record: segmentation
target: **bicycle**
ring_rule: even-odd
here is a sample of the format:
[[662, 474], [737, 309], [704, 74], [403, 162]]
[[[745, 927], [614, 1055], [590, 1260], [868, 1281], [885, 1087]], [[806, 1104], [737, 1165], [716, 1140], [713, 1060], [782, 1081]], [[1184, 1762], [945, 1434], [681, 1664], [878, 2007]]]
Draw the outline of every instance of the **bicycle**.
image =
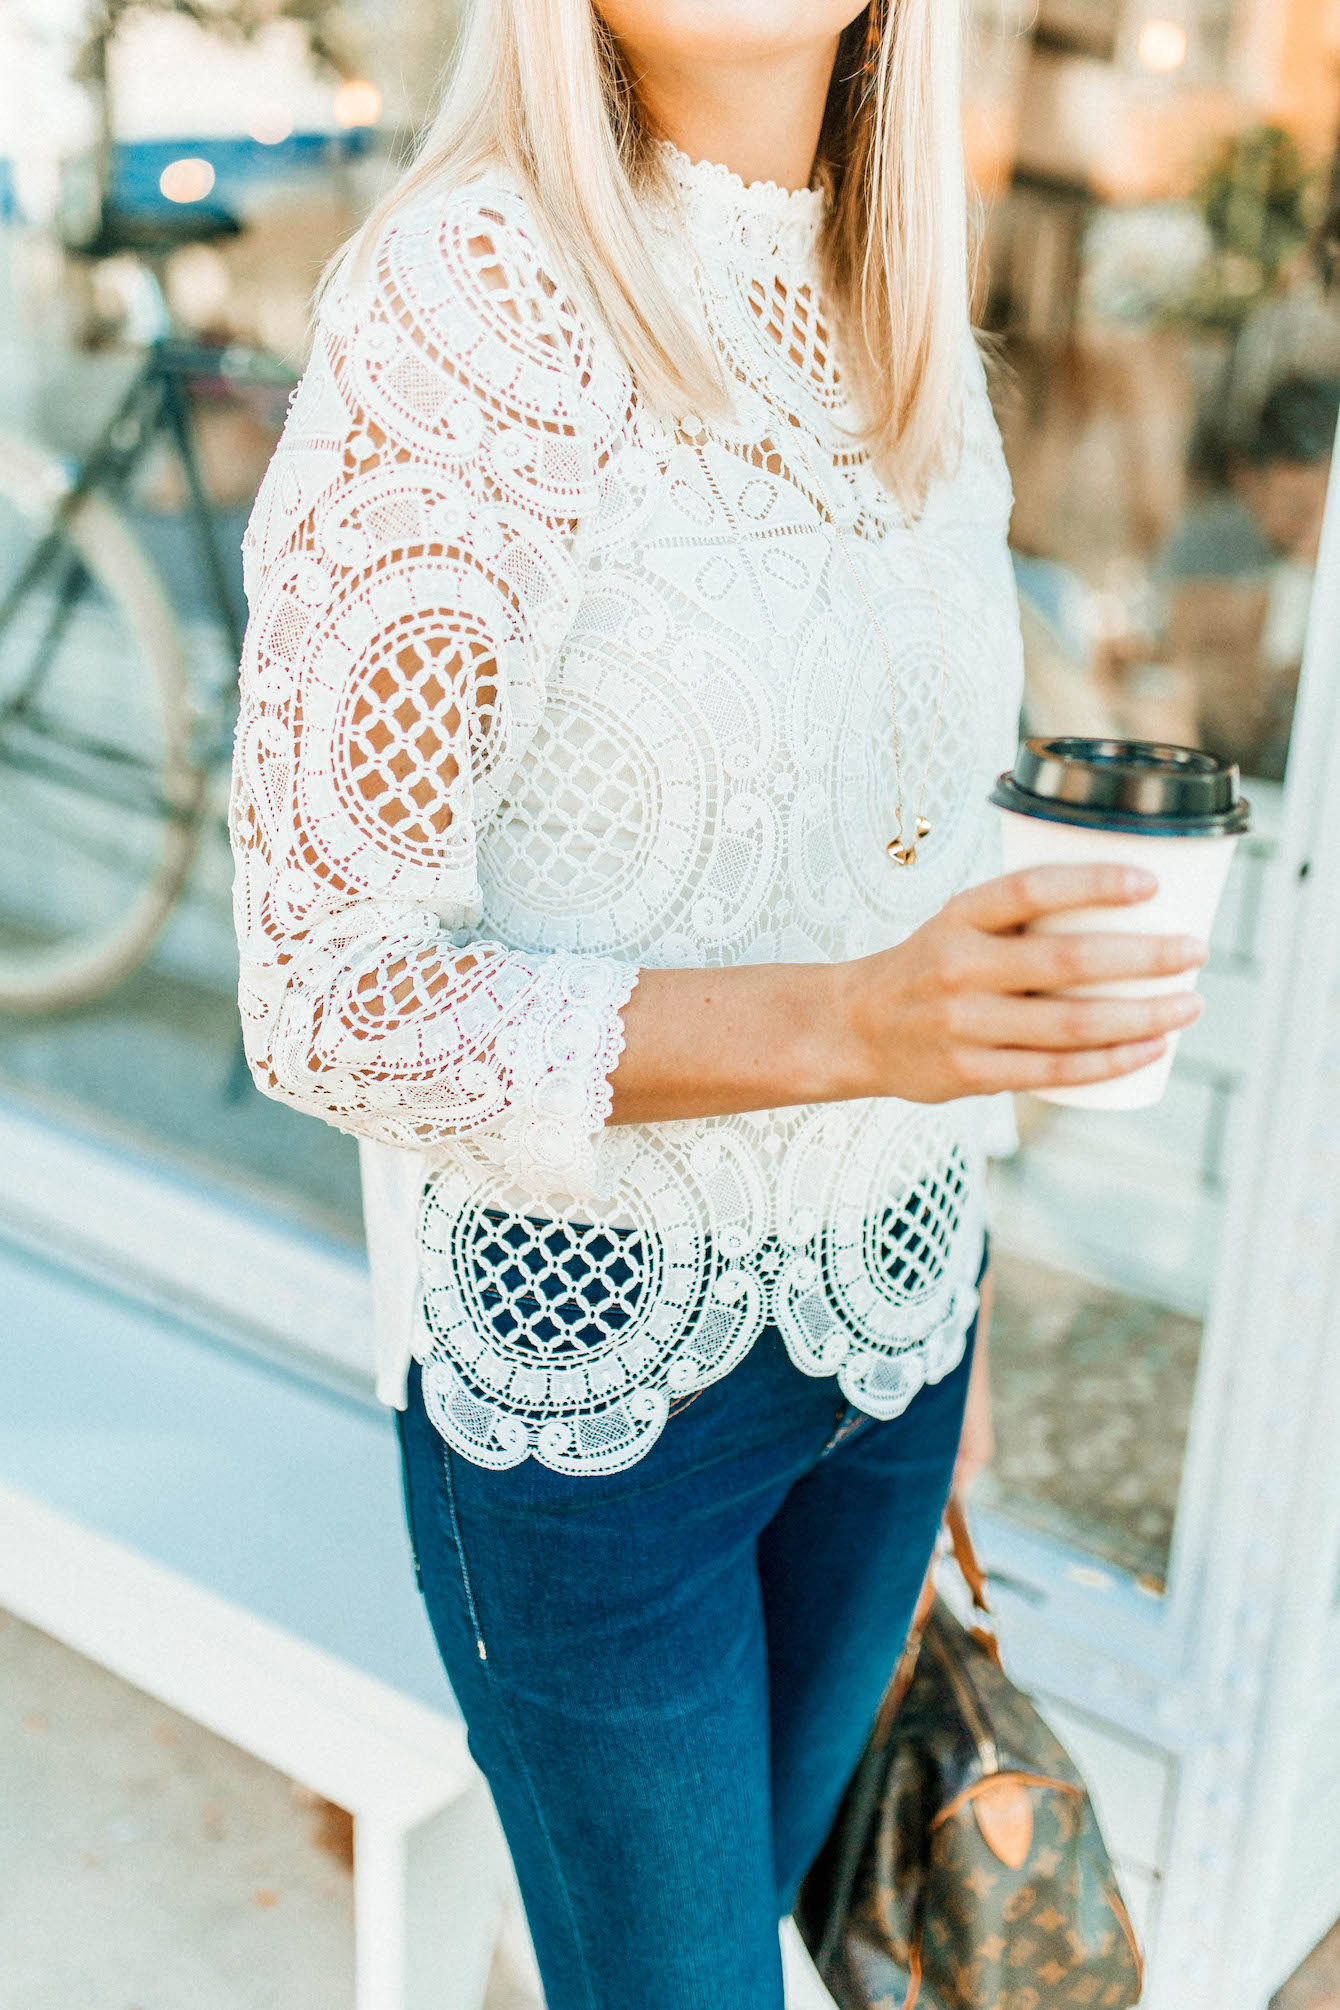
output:
[[[162, 263], [179, 246], [235, 235], [241, 226], [224, 211], [173, 218], [105, 217], [86, 254], [135, 253], [149, 277], [158, 325], [133, 380], [90, 450], [71, 465], [20, 439], [0, 438], [0, 1011], [42, 1011], [82, 1004], [112, 988], [142, 962], [182, 891], [200, 840], [210, 774], [230, 755], [244, 617], [231, 585], [195, 442], [191, 404], [202, 386], [290, 395], [296, 375], [268, 352], [247, 346], [212, 347], [181, 334], [171, 322], [162, 285]], [[181, 466], [199, 572], [232, 665], [210, 691], [193, 678], [168, 584], [123, 511], [135, 478], [158, 445], [167, 444]]]

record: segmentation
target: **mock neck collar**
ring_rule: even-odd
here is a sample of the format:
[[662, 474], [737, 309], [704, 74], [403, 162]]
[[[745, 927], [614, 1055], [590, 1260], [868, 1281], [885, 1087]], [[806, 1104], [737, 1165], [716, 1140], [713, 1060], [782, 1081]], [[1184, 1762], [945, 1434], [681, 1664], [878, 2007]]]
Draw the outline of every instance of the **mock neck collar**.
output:
[[671, 141], [655, 141], [654, 152], [675, 201], [700, 250], [715, 249], [749, 258], [794, 263], [808, 262], [816, 253], [828, 214], [830, 200], [823, 188], [789, 189], [771, 181], [747, 182], [721, 163], [694, 160]]

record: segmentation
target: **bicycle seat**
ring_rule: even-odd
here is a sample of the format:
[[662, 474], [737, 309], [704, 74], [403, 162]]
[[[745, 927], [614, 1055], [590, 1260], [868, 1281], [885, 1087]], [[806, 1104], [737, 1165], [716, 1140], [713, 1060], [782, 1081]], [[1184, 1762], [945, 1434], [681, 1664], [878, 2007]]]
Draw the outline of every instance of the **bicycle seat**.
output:
[[69, 248], [82, 256], [101, 258], [129, 252], [149, 258], [161, 257], [187, 245], [206, 244], [240, 235], [244, 226], [233, 213], [221, 207], [192, 204], [179, 210], [133, 209], [104, 206], [94, 235]]

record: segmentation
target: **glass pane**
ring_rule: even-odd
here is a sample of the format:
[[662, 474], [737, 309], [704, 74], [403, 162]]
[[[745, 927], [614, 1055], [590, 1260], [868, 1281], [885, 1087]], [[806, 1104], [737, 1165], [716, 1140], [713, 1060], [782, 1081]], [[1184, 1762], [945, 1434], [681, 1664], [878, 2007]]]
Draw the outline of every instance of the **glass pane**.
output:
[[1340, 390], [1340, 310], [1332, 293], [1328, 207], [1338, 103], [1330, 10], [1322, 0], [1296, 0], [1276, 34], [1264, 9], [1202, 0], [1188, 11], [1050, 4], [1021, 24], [982, 6], [966, 130], [986, 216], [978, 316], [997, 336], [996, 398], [1017, 498], [1011, 530], [1027, 658], [1023, 733], [1111, 733], [1207, 747], [1239, 763], [1254, 813], [1214, 927], [1203, 1018], [1182, 1039], [1167, 1096], [1151, 1109], [1111, 1114], [1016, 1098], [1022, 1148], [993, 1169], [999, 1286], [993, 1352], [999, 1458], [983, 1492], [1027, 1524], [1066, 1537], [1159, 1588], [1165, 1580], [1192, 1391], [1253, 1037], [1260, 949]]
[[[70, 253], [93, 236], [99, 213], [88, 102], [70, 81], [80, 8], [65, 35], [30, 9], [5, 43], [25, 82], [14, 101], [36, 111], [7, 135], [0, 187], [0, 613], [0, 1098], [29, 1110], [55, 1110], [162, 1152], [347, 1242], [362, 1237], [355, 1141], [258, 1094], [241, 1058], [226, 808], [236, 658], [202, 540], [211, 524], [234, 607], [241, 601], [240, 532], [286, 411], [317, 273], [368, 205], [383, 172], [369, 131], [349, 120], [376, 116], [375, 92], [349, 109], [296, 34], [229, 49], [229, 103], [213, 101], [219, 44], [180, 21], [138, 16], [118, 26], [110, 51], [117, 141], [104, 258]], [[120, 402], [150, 362], [164, 301], [196, 360], [181, 374], [210, 510], [203, 523], [163, 416], [161, 379], [148, 378], [145, 405], [108, 431]], [[99, 443], [120, 456], [125, 482], [108, 481], [106, 500], [59, 529], [54, 500]], [[195, 820], [181, 769], [203, 770], [203, 813]], [[207, 106], [201, 132], [182, 131], [181, 105]]]

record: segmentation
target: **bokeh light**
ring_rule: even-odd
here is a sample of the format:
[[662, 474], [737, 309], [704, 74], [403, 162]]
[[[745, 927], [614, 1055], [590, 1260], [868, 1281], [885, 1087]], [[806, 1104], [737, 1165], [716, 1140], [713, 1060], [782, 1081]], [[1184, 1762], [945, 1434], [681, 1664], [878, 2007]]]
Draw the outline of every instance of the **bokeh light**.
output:
[[1178, 21], [1165, 18], [1153, 18], [1145, 21], [1140, 30], [1137, 42], [1137, 55], [1143, 66], [1154, 73], [1167, 74], [1179, 69], [1186, 60], [1188, 52], [1188, 36], [1186, 28]]
[[215, 171], [210, 162], [200, 157], [183, 157], [170, 162], [163, 170], [159, 179], [159, 188], [163, 196], [172, 202], [186, 204], [197, 202], [208, 196], [215, 184]]
[[379, 121], [382, 111], [382, 95], [376, 84], [367, 79], [355, 78], [345, 80], [334, 93], [333, 104], [334, 117], [341, 126], [348, 129], [373, 126]]
[[248, 122], [247, 129], [249, 136], [259, 144], [270, 146], [280, 144], [291, 136], [294, 129], [294, 119], [288, 107], [279, 101], [269, 101], [256, 107]]

